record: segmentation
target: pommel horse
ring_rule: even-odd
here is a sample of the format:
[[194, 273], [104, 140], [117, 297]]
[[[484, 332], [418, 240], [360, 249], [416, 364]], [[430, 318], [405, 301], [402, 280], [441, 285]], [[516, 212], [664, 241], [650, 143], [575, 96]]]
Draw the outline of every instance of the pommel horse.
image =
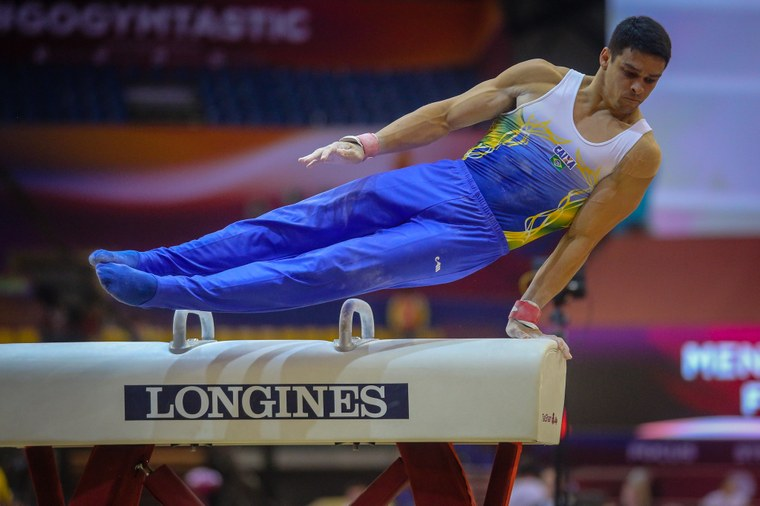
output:
[[[74, 506], [96, 505], [137, 506], [144, 486], [165, 506], [198, 505], [202, 504], [170, 469], [149, 470], [148, 464], [154, 445], [271, 445], [396, 444], [400, 457], [370, 485], [353, 504], [357, 506], [381, 506], [389, 503], [408, 482], [417, 506], [475, 506], [472, 491], [452, 444], [498, 444], [484, 505], [507, 505], [523, 444], [558, 444], [564, 402], [566, 363], [551, 339], [374, 339], [374, 322], [370, 305], [359, 299], [348, 299], [340, 312], [338, 340], [330, 341], [215, 341], [211, 312], [175, 311], [173, 342], [111, 342], [0, 344], [0, 447], [25, 448], [39, 506], [65, 506], [53, 447], [94, 447], [69, 505]], [[201, 339], [186, 339], [187, 319], [192, 312], [201, 319]], [[360, 316], [361, 337], [353, 337], [353, 318]]]

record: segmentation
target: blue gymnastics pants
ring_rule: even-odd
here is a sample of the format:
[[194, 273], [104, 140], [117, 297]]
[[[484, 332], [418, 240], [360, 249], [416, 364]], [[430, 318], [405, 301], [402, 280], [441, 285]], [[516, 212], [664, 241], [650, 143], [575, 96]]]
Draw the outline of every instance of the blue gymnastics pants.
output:
[[377, 174], [345, 184], [292, 205], [273, 210], [257, 218], [236, 222], [219, 231], [178, 246], [156, 249], [141, 253], [137, 268], [157, 275], [158, 283], [156, 295], [141, 306], [175, 309], [191, 309], [224, 312], [264, 312], [296, 308], [354, 296], [381, 289], [424, 286], [454, 281], [482, 268], [508, 252], [508, 247], [502, 231], [463, 162], [446, 160]]

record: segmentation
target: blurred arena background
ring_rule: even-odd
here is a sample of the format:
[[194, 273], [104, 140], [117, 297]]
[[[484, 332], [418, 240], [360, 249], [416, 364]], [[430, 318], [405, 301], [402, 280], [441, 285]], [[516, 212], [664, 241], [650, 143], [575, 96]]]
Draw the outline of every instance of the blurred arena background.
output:
[[[575, 356], [568, 369], [566, 436], [559, 448], [526, 448], [527, 460], [560, 473], [559, 504], [695, 505], [735, 470], [760, 480], [760, 175], [753, 150], [760, 107], [760, 43], [750, 35], [760, 20], [760, 4], [751, 0], [544, 0], [529, 2], [486, 0], [393, 0], [350, 2], [336, 0], [32, 1], [0, 1], [0, 343], [94, 340], [171, 340], [171, 312], [130, 309], [104, 296], [85, 258], [93, 248], [142, 249], [178, 243], [362, 175], [433, 159], [458, 157], [485, 132], [482, 124], [415, 151], [373, 159], [359, 166], [301, 167], [295, 159], [342, 135], [372, 131], [423, 104], [457, 94], [521, 60], [537, 57], [593, 74], [610, 28], [627, 15], [647, 14], [662, 22], [673, 38], [673, 60], [643, 110], [664, 150], [663, 167], [642, 206], [604, 241], [581, 272], [546, 312], [544, 329], [564, 332]], [[394, 457], [393, 448], [259, 448], [165, 449], [159, 456], [209, 494], [209, 504], [306, 505], [330, 495], [336, 505], [354, 484], [367, 484]], [[489, 268], [461, 282], [422, 290], [386, 291], [364, 297], [374, 308], [379, 337], [502, 337], [508, 309], [537, 264], [550, 252], [558, 237], [548, 237], [516, 251]], [[339, 302], [312, 308], [264, 315], [216, 315], [218, 339], [334, 339]], [[4, 487], [13, 491], [16, 504], [35, 504], [20, 453], [2, 449], [0, 461], [0, 506]], [[462, 449], [475, 486], [493, 456], [487, 448]], [[72, 448], [58, 455], [69, 486], [75, 483], [85, 454]], [[626, 502], [620, 495], [633, 477], [645, 475], [650, 501]]]

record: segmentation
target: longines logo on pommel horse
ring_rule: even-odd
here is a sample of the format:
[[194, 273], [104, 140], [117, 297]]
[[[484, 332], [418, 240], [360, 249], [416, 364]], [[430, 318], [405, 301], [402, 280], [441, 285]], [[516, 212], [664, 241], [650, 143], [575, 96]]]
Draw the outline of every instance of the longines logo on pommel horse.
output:
[[[271, 445], [396, 444], [400, 456], [353, 504], [363, 506], [378, 506], [388, 504], [408, 482], [417, 506], [475, 505], [473, 494], [452, 444], [498, 444], [485, 502], [487, 506], [507, 505], [523, 444], [558, 444], [564, 400], [566, 364], [553, 339], [374, 339], [374, 323], [370, 306], [360, 299], [348, 299], [341, 310], [338, 339], [333, 342], [306, 340], [215, 341], [211, 313], [176, 311], [173, 342], [107, 342], [0, 344], [0, 447], [25, 447], [39, 505], [64, 506], [53, 447], [94, 447], [69, 505], [102, 505], [137, 506], [144, 486], [164, 505], [202, 504], [167, 467], [148, 473], [150, 456], [156, 445]], [[186, 320], [192, 312], [201, 319], [201, 339], [186, 338]], [[361, 337], [353, 337], [352, 322], [356, 313], [361, 319]]]

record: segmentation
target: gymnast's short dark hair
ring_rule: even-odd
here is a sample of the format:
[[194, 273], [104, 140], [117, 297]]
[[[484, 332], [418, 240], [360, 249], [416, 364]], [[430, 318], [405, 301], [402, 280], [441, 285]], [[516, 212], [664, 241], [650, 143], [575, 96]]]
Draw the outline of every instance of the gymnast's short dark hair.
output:
[[671, 55], [671, 43], [669, 35], [662, 25], [648, 16], [631, 16], [620, 22], [613, 31], [608, 46], [613, 59], [627, 48], [662, 58], [668, 65]]

